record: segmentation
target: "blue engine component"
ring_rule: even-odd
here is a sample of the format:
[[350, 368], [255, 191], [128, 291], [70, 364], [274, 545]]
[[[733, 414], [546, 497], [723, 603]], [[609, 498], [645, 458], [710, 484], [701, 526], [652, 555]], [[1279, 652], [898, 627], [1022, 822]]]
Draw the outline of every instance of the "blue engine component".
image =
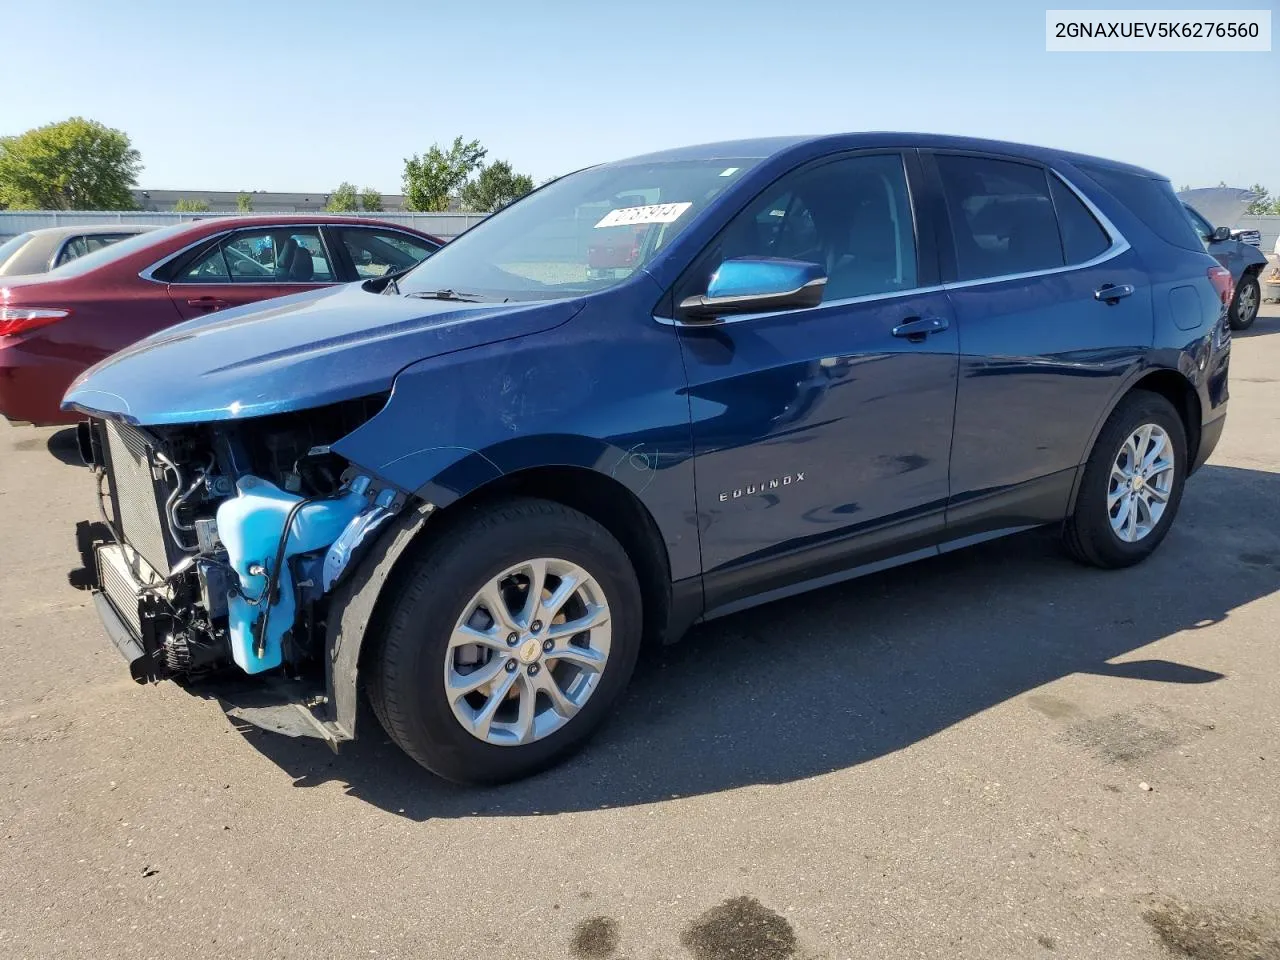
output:
[[[284, 491], [260, 477], [246, 475], [237, 482], [237, 495], [221, 503], [216, 512], [219, 534], [239, 579], [239, 590], [230, 591], [227, 606], [233, 659], [248, 674], [258, 673], [279, 666], [282, 661], [282, 639], [295, 622], [296, 600], [289, 558], [329, 547], [369, 505], [367, 477], [357, 477], [338, 498], [302, 502], [304, 498]], [[276, 597], [266, 621], [265, 634], [259, 642], [260, 623], [268, 607], [268, 575], [279, 551], [280, 540], [289, 514], [297, 505], [277, 577]]]

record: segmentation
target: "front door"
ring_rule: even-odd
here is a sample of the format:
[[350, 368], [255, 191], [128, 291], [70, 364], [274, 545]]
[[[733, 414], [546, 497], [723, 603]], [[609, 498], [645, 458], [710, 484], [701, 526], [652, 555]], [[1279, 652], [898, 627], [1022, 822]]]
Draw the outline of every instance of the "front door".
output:
[[914, 163], [914, 154], [857, 154], [802, 168], [778, 180], [734, 219], [678, 288], [678, 298], [705, 291], [708, 274], [723, 260], [746, 256], [781, 257], [820, 263], [828, 276], [823, 302], [817, 308], [742, 316], [706, 327], [679, 327], [689, 384], [702, 555], [709, 609], [725, 608], [750, 595], [812, 582], [856, 564], [928, 547], [941, 531], [948, 490], [948, 470], [958, 358], [957, 339], [947, 298], [936, 288], [932, 244], [919, 241], [904, 161]]
[[240, 230], [232, 233], [182, 267], [169, 284], [169, 295], [184, 318], [189, 319], [220, 310], [329, 285], [340, 279], [318, 228], [309, 226], [278, 226]]

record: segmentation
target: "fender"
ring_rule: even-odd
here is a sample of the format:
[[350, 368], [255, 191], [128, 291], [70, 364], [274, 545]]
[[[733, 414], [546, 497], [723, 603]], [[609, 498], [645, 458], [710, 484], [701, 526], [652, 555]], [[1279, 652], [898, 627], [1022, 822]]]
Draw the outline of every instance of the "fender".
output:
[[[573, 320], [540, 335], [480, 346], [411, 364], [399, 373], [383, 410], [332, 446], [335, 452], [390, 484], [442, 509], [469, 493], [505, 475], [532, 467], [579, 466], [613, 477], [636, 496], [653, 519], [666, 546], [673, 581], [701, 574], [694, 486], [692, 429], [682, 358], [674, 328], [648, 321], [646, 312], [659, 292], [650, 278], [642, 277], [592, 300]], [[625, 356], [620, 356], [618, 343], [626, 343]]]
[[362, 561], [341, 581], [331, 598], [326, 627], [326, 674], [328, 730], [337, 742], [355, 738], [358, 701], [358, 669], [361, 649], [375, 612], [378, 599], [400, 558], [436, 509], [429, 503], [420, 503], [393, 519], [374, 542]]

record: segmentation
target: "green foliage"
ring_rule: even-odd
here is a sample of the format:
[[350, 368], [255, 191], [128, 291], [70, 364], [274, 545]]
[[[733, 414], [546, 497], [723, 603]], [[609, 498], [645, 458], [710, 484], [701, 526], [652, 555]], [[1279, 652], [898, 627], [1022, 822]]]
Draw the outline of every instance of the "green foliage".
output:
[[76, 117], [36, 128], [19, 135], [0, 138], [0, 205], [16, 209], [82, 210], [108, 209], [134, 209], [135, 203], [131, 191], [141, 167], [139, 151], [133, 149], [127, 134], [97, 122]]
[[210, 207], [207, 201], [197, 199], [181, 198], [174, 204], [174, 212], [185, 212], [189, 213], [206, 212], [210, 212]]
[[407, 209], [415, 211], [444, 211], [448, 209], [450, 198], [458, 195], [475, 170], [480, 168], [488, 151], [476, 140], [465, 142], [459, 135], [446, 151], [436, 143], [421, 157], [416, 154], [404, 160], [403, 186]]
[[365, 187], [360, 194], [360, 205], [363, 210], [367, 212], [382, 212], [383, 208], [382, 201], [382, 197], [379, 191], [371, 187]]
[[1249, 205], [1245, 213], [1251, 215], [1280, 215], [1280, 196], [1272, 196], [1264, 185], [1255, 184], [1249, 189], [1259, 197]]
[[250, 194], [241, 192], [236, 199], [236, 203], [238, 212], [245, 213], [253, 212], [253, 199]]
[[354, 184], [344, 181], [335, 188], [331, 193], [325, 209], [330, 212], [354, 212], [358, 210], [358, 191]]
[[515, 174], [508, 161], [497, 161], [481, 168], [477, 177], [464, 184], [459, 195], [464, 209], [479, 212], [494, 212], [532, 191], [534, 187], [532, 178], [525, 174]]

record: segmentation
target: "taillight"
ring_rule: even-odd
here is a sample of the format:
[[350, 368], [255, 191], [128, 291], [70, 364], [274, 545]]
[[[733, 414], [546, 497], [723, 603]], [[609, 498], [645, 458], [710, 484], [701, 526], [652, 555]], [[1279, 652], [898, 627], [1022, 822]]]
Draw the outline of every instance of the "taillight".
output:
[[1207, 269], [1207, 276], [1217, 291], [1224, 306], [1228, 305], [1231, 300], [1234, 286], [1230, 272], [1218, 264]]
[[40, 307], [23, 307], [0, 305], [0, 337], [28, 331], [54, 322], [69, 315], [69, 310]]

